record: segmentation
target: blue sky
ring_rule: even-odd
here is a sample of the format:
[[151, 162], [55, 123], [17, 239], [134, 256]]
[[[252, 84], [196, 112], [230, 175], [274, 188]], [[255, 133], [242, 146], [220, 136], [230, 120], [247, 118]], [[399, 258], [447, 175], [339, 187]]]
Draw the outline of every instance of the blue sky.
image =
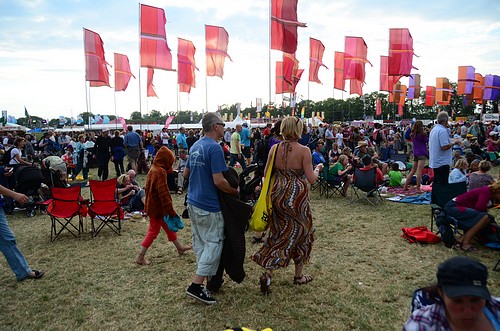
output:
[[[414, 49], [419, 58], [414, 58], [414, 65], [422, 77], [422, 86], [435, 84], [435, 77], [446, 77], [456, 82], [459, 65], [472, 65], [481, 74], [500, 74], [500, 1], [483, 0], [469, 1], [460, 0], [422, 1], [418, 2], [372, 1], [298, 0], [298, 19], [309, 26], [299, 30], [299, 44], [296, 56], [305, 72], [297, 88], [298, 93], [313, 100], [322, 100], [329, 97], [348, 97], [347, 93], [333, 90], [333, 53], [344, 49], [344, 36], [362, 36], [368, 46], [368, 59], [374, 66], [366, 65], [365, 94], [379, 89], [380, 55], [387, 55], [389, 28], [409, 28], [414, 40]], [[47, 118], [76, 115], [87, 110], [85, 99], [83, 36], [82, 27], [98, 32], [105, 43], [106, 60], [113, 65], [113, 52], [125, 54], [129, 57], [132, 71], [138, 78], [138, 26], [139, 2], [124, 0], [87, 1], [83, 0], [0, 0], [0, 108], [17, 117], [24, 116], [24, 105], [31, 114]], [[207, 78], [208, 110], [213, 111], [220, 105], [241, 102], [244, 108], [260, 96], [266, 103], [269, 95], [268, 38], [269, 0], [199, 0], [165, 1], [154, 0], [143, 3], [165, 9], [167, 18], [167, 37], [176, 67], [177, 36], [193, 41], [196, 48], [197, 87], [189, 94], [176, 95], [176, 73], [156, 70], [154, 83], [159, 98], [145, 98], [146, 71], [141, 69], [142, 99], [142, 113], [157, 109], [163, 113], [172, 111], [189, 109], [199, 111], [206, 109], [205, 84], [204, 24], [224, 26], [229, 34], [229, 52], [234, 62], [226, 61], [224, 80], [214, 77]], [[90, 89], [90, 112], [102, 114], [115, 114], [115, 95], [117, 115], [128, 117], [131, 112], [139, 109], [138, 80], [132, 79], [127, 91], [114, 94], [112, 89], [103, 87]], [[326, 48], [323, 61], [331, 70], [320, 69], [319, 77], [324, 84], [308, 83], [309, 36], [321, 40]], [[274, 67], [272, 73], [272, 101], [281, 102], [281, 95], [274, 95]], [[271, 51], [271, 59], [273, 63], [281, 58], [281, 52]], [[403, 78], [401, 83], [408, 84], [407, 78]]]

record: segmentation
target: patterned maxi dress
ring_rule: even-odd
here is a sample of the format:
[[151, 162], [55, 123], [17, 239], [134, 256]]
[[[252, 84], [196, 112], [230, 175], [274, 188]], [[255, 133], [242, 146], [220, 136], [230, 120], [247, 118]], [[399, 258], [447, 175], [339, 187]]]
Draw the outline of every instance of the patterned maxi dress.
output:
[[308, 262], [314, 239], [314, 230], [312, 222], [312, 215], [309, 202], [308, 190], [303, 170], [286, 169], [286, 170], [275, 169], [275, 182], [271, 192], [271, 197], [273, 209], [272, 218], [268, 228], [269, 234], [267, 239], [263, 245], [251, 258], [255, 262], [266, 269], [275, 270], [281, 267], [287, 267], [291, 259], [298, 265]]

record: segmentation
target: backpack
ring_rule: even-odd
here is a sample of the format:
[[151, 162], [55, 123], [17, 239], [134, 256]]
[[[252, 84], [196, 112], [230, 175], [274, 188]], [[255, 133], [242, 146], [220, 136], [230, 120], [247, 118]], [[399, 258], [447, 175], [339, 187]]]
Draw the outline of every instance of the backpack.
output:
[[411, 139], [411, 126], [410, 129], [409, 127], [405, 133], [405, 138], [406, 140]]
[[269, 152], [269, 143], [267, 138], [265, 139], [261, 139], [255, 142], [254, 162], [263, 168], [266, 164]]
[[438, 243], [442, 240], [437, 235], [432, 232], [425, 226], [418, 226], [420, 227], [408, 228], [403, 227], [402, 230], [403, 232], [402, 237], [409, 241], [411, 243]]
[[456, 240], [454, 236], [454, 231], [451, 225], [453, 222], [456, 229], [458, 225], [455, 219], [448, 217], [444, 211], [441, 211], [436, 217], [436, 224], [439, 230], [441, 237], [442, 242], [444, 243], [447, 248], [452, 248], [456, 244]]
[[5, 151], [5, 152], [0, 160], [0, 165], [3, 166], [9, 166], [10, 161], [12, 158], [12, 149], [14, 148], [13, 146], [6, 150]]

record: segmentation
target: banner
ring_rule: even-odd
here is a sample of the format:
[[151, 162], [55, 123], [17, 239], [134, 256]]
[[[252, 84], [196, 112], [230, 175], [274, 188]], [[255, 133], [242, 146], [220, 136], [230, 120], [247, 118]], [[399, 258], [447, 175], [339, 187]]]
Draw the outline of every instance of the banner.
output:
[[114, 53], [114, 69], [115, 77], [114, 75], [115, 81], [115, 91], [125, 91], [128, 86], [131, 77], [136, 77], [131, 73], [128, 56], [118, 53]]
[[262, 98], [256, 98], [256, 112], [261, 112], [262, 110]]
[[165, 26], [166, 22], [166, 17], [163, 9], [141, 4], [140, 7], [140, 37], [141, 41], [140, 48], [140, 59], [141, 67], [156, 68], [166, 70], [172, 70], [172, 58], [171, 51], [167, 43]]
[[309, 81], [314, 82], [321, 84], [321, 82], [318, 77], [319, 68], [322, 66], [328, 69], [324, 63], [322, 63], [322, 58], [325, 50], [325, 46], [323, 45], [321, 41], [310, 37], [310, 56], [309, 61], [310, 59], [309, 68]]
[[[178, 79], [178, 85], [186, 85], [192, 87], [196, 87], [195, 76], [195, 69], [197, 70], [195, 63], [195, 55], [196, 49], [191, 41], [180, 38], [178, 38], [178, 65], [177, 69]], [[181, 92], [185, 92], [185, 86], [181, 86]]]
[[122, 117], [118, 117], [118, 120], [122, 125], [124, 131], [127, 131], [127, 125], [125, 119]]
[[166, 119], [164, 127], [166, 129], [168, 129], [169, 126], [172, 122], [174, 118], [174, 116], [170, 116]]
[[86, 81], [95, 82], [90, 86], [109, 86], [109, 74], [106, 61], [105, 62], [104, 43], [98, 34], [90, 30], [83, 28], [84, 32], [84, 46], [86, 65]]
[[297, 49], [297, 27], [306, 27], [305, 23], [298, 22], [297, 13], [297, 4], [298, 0], [271, 0], [271, 49], [279, 50], [293, 55]]
[[157, 97], [153, 83], [154, 69], [152, 68], [148, 68], [147, 83], [147, 97]]
[[207, 25], [205, 25], [206, 45], [206, 76], [217, 76], [223, 79], [224, 71], [224, 65], [226, 56], [231, 62], [232, 60], [227, 52], [228, 48], [228, 41], [229, 36], [226, 30], [222, 27]]

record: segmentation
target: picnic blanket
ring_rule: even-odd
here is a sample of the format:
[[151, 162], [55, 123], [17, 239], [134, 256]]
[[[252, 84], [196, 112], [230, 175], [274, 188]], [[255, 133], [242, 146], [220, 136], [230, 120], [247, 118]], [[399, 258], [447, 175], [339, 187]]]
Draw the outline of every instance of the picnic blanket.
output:
[[418, 204], [430, 204], [431, 202], [431, 192], [427, 192], [419, 195], [407, 196], [402, 196], [400, 195], [388, 198], [387, 199], [387, 200], [395, 202], [407, 203]]

